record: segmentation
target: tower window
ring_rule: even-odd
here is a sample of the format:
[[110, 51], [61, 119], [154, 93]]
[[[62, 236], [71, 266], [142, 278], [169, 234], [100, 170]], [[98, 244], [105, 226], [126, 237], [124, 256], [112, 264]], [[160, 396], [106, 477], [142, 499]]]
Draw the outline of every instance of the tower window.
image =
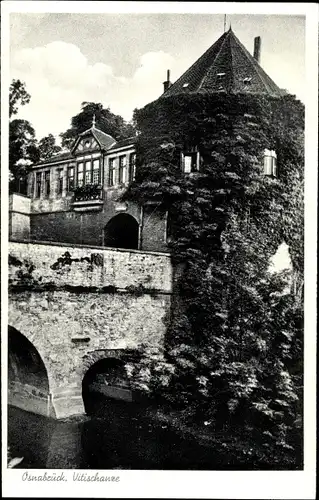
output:
[[277, 156], [275, 151], [266, 149], [264, 151], [264, 175], [268, 176], [277, 177]]
[[182, 154], [182, 169], [184, 173], [189, 173], [194, 172], [199, 170], [199, 152], [187, 152]]

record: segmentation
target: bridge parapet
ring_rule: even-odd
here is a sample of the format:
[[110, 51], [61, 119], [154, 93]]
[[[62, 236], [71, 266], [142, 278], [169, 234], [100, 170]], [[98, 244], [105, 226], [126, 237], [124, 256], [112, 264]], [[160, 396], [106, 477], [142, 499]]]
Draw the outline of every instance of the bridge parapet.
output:
[[157, 292], [170, 294], [172, 290], [172, 268], [170, 255], [166, 253], [96, 247], [47, 242], [11, 241], [9, 245], [9, 282], [11, 286], [32, 286], [36, 288], [59, 289], [69, 287], [107, 289], [117, 291], [127, 291], [139, 293]]

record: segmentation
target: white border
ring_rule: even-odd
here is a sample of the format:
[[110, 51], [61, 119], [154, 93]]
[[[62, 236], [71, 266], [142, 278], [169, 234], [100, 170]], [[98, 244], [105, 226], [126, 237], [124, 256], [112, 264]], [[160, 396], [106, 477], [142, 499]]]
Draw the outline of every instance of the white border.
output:
[[[51, 497], [136, 498], [238, 498], [315, 499], [316, 421], [316, 277], [317, 231], [318, 99], [318, 5], [309, 3], [256, 3], [134, 2], [119, 2], [17, 1], [6, 1], [1, 3], [2, 71], [1, 102], [2, 106], [2, 132], [1, 136], [2, 156], [2, 210], [1, 215], [2, 237], [2, 331], [6, 332], [7, 288], [7, 256], [6, 245], [8, 234], [7, 197], [8, 133], [7, 127], [8, 117], [9, 56], [9, 12], [27, 13], [66, 12], [89, 13], [178, 13], [236, 14], [265, 14], [306, 15], [306, 58], [307, 80], [306, 125], [305, 240], [305, 438], [305, 467], [303, 471], [289, 472], [270, 471], [243, 472], [169, 471], [100, 471], [100, 475], [119, 473], [120, 483], [80, 483], [72, 481], [73, 470], [64, 471], [69, 478], [68, 483], [35, 483], [21, 480], [23, 470], [6, 469], [6, 397], [7, 341], [5, 333], [2, 337], [2, 412], [3, 422], [2, 477], [3, 495], [14, 497]], [[33, 475], [41, 472], [32, 470]]]

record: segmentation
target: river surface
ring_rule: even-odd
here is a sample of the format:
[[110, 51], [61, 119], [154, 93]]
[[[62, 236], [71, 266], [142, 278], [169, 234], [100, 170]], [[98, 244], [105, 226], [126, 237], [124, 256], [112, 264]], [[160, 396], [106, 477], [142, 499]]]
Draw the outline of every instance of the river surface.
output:
[[53, 420], [10, 406], [8, 412], [8, 443], [12, 457], [24, 457], [23, 461], [19, 464], [18, 468], [85, 469], [134, 469], [167, 470], [215, 470], [219, 468], [217, 457], [213, 457], [213, 449], [198, 445], [194, 439], [184, 439], [162, 423], [155, 423], [149, 418], [141, 405], [111, 400], [98, 400], [95, 405], [93, 416], [80, 419]]

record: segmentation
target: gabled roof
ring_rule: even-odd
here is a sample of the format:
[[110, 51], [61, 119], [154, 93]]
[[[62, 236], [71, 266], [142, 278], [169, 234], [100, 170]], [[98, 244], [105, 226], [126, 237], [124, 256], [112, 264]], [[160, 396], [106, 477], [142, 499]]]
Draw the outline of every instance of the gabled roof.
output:
[[114, 138], [111, 136], [98, 129], [93, 125], [92, 126], [92, 127], [79, 134], [71, 150], [73, 152], [81, 139], [84, 136], [93, 135], [93, 136], [98, 143], [102, 149], [108, 149], [116, 142]]
[[223, 91], [235, 93], [243, 92], [259, 94], [267, 94], [272, 96], [279, 97], [284, 93], [264, 71], [253, 56], [248, 51], [235, 35], [230, 28], [172, 85], [166, 91], [160, 98], [182, 93], [203, 91], [210, 92], [219, 92]]

